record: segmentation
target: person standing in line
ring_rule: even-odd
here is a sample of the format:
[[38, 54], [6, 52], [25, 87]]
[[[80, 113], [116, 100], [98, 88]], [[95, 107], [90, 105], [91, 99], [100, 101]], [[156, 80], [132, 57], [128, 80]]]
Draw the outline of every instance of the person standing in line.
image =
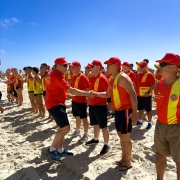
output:
[[113, 79], [111, 80], [110, 85], [107, 91], [105, 92], [93, 92], [93, 95], [104, 98], [111, 97], [112, 103], [112, 105], [115, 111], [115, 124], [120, 141], [120, 144], [122, 152], [122, 158], [118, 161], [113, 162], [113, 164], [119, 165], [118, 170], [121, 171], [125, 171], [133, 167], [131, 165], [131, 160], [132, 144], [130, 134], [131, 136], [132, 127], [134, 124], [135, 126], [138, 119], [137, 110], [137, 100], [136, 93], [131, 80], [128, 75], [122, 72], [120, 68], [121, 68], [121, 62], [119, 58], [117, 57], [111, 57], [110, 59], [104, 62], [104, 64], [107, 64], [107, 68], [109, 73], [113, 74]]
[[[107, 100], [103, 98], [99, 97], [89, 98], [89, 109], [90, 123], [94, 128], [94, 138], [89, 141], [85, 142], [87, 146], [94, 145], [98, 143], [99, 143], [99, 137], [100, 129], [102, 130], [104, 141], [104, 145], [100, 153], [102, 155], [106, 154], [109, 150], [110, 149], [109, 140], [109, 130], [107, 124], [107, 115], [108, 109], [107, 104]], [[109, 84], [107, 79], [105, 75], [101, 72], [102, 63], [98, 60], [93, 60], [92, 64], [91, 65], [90, 63], [92, 76], [89, 78], [90, 90], [92, 90], [96, 92], [103, 92], [107, 90]]]
[[[76, 130], [69, 136], [79, 136], [80, 134], [81, 121], [83, 122], [84, 132], [84, 134], [79, 141], [79, 142], [83, 142], [87, 141], [88, 137], [89, 121], [88, 123], [87, 114], [87, 101], [88, 101], [87, 97], [83, 96], [72, 96], [72, 111], [73, 115], [76, 119]], [[70, 65], [73, 67], [71, 67], [73, 75], [71, 79], [71, 83], [73, 88], [76, 88], [82, 90], [89, 91], [89, 81], [87, 77], [80, 71], [81, 69], [81, 65], [79, 62], [75, 61]]]

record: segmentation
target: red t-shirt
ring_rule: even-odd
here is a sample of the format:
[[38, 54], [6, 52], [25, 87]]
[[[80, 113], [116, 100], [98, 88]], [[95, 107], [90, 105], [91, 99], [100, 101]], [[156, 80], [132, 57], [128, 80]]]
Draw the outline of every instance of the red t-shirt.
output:
[[65, 79], [65, 76], [64, 78], [63, 74], [56, 70], [53, 70], [52, 72], [47, 79], [46, 84], [46, 108], [49, 109], [55, 106], [61, 105], [59, 104], [65, 105], [66, 95], [66, 91], [69, 89], [70, 85]]
[[[109, 84], [107, 79], [106, 76], [101, 73], [100, 72], [97, 76], [97, 77], [92, 76], [89, 78], [90, 90], [93, 90], [94, 91], [96, 79], [97, 80], [100, 76], [99, 83], [98, 87], [97, 92], [106, 92]], [[107, 105], [107, 99], [105, 98], [96, 97], [92, 98], [89, 98], [89, 103], [91, 106], [98, 105]]]
[[131, 81], [135, 83], [136, 79], [136, 76], [134, 72], [130, 70], [126, 71], [128, 72], [124, 72], [131, 78]]
[[[84, 74], [80, 73], [76, 76], [74, 74], [71, 79], [73, 89], [74, 88], [76, 88], [82, 90], [87, 90], [85, 89], [89, 88], [89, 81], [88, 79]], [[85, 96], [73, 96], [72, 101], [79, 103], [83, 103], [87, 102], [87, 97]], [[79, 79], [79, 81], [77, 83], [77, 87], [75, 87], [76, 81], [77, 80]]]
[[177, 80], [173, 85], [165, 86], [164, 83], [164, 79], [161, 79], [158, 83], [158, 84], [154, 92], [155, 92], [155, 97], [157, 105], [157, 111], [158, 121], [164, 124], [176, 124], [180, 123], [180, 91], [179, 93], [180, 85], [180, 79]]
[[[147, 92], [150, 88], [151, 86], [155, 84], [156, 81], [155, 80], [154, 76], [151, 72], [147, 71], [144, 73], [139, 72], [136, 77], [136, 88], [137, 96], [144, 97], [143, 93]], [[145, 80], [146, 81], [143, 81], [143, 77]], [[147, 76], [145, 74], [148, 73]], [[146, 76], [146, 78], [144, 77]]]

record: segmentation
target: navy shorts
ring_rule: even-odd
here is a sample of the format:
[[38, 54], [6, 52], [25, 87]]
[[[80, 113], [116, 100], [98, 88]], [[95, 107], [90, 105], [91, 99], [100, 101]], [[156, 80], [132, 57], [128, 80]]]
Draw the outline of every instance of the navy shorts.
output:
[[72, 112], [74, 117], [80, 116], [79, 117], [81, 118], [79, 119], [87, 118], [87, 103], [79, 103], [72, 101]]
[[138, 110], [144, 110], [144, 108], [146, 112], [147, 112], [151, 111], [152, 107], [151, 109], [152, 105], [151, 106], [152, 102], [152, 97], [150, 96], [146, 97], [137, 97], [138, 103]]
[[107, 126], [107, 115], [108, 109], [107, 105], [103, 106], [98, 105], [92, 106], [89, 105], [89, 110], [90, 124], [93, 125], [99, 125], [100, 128], [103, 129], [101, 128], [106, 128]]
[[61, 128], [62, 128], [69, 125], [69, 123], [66, 111], [66, 107], [62, 105], [58, 105], [60, 106], [51, 107], [53, 108], [48, 109], [48, 111], [54, 119], [58, 127], [59, 126]]
[[127, 110], [115, 111], [115, 125], [117, 132], [121, 132], [119, 133], [124, 134], [131, 133], [132, 129], [132, 122], [131, 117], [129, 120], [129, 116], [132, 112], [132, 109], [125, 109]]

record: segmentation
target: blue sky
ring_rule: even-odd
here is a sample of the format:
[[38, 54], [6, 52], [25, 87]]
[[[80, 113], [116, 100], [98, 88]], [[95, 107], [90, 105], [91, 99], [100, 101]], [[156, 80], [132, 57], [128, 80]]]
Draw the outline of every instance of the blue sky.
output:
[[0, 58], [2, 62], [0, 69], [4, 71], [8, 68], [14, 67], [21, 69], [25, 66], [34, 66], [38, 67], [44, 62], [52, 66], [56, 58], [64, 56], [68, 62], [79, 61], [82, 65], [82, 70], [84, 70], [84, 66], [96, 59], [101, 60], [102, 63], [113, 56], [119, 57], [122, 62], [127, 61], [131, 63], [142, 60], [146, 58], [150, 60], [149, 67], [154, 67], [155, 60], [162, 58], [166, 52], [171, 52], [180, 54], [180, 0], [113, 0], [34, 0], [0, 0]]

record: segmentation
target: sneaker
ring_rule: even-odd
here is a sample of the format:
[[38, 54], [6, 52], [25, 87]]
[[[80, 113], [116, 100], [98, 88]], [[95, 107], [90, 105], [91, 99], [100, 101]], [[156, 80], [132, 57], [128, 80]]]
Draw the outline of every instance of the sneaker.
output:
[[76, 130], [72, 133], [68, 135], [74, 137], [76, 136], [79, 136], [80, 135], [80, 131], [76, 131]]
[[57, 154], [60, 156], [66, 157], [67, 156], [71, 156], [75, 155], [71, 152], [67, 152], [69, 151], [65, 150], [61, 153], [60, 154], [57, 150]]
[[84, 134], [79, 141], [80, 142], [82, 143], [87, 141], [88, 137], [88, 135]]
[[99, 140], [91, 139], [91, 140], [86, 142], [85, 145], [93, 145], [99, 143]]
[[152, 128], [152, 127], [151, 123], [148, 123], [148, 126], [145, 128], [148, 130]]
[[136, 125], [140, 125], [140, 126], [144, 123], [142, 123], [138, 121], [137, 121]]
[[110, 148], [111, 147], [105, 144], [104, 145], [100, 153], [101, 155], [106, 154], [109, 150]]
[[57, 151], [54, 151], [50, 152], [49, 149], [46, 151], [46, 155], [52, 159], [53, 160], [57, 161], [61, 161], [61, 157], [57, 154]]

